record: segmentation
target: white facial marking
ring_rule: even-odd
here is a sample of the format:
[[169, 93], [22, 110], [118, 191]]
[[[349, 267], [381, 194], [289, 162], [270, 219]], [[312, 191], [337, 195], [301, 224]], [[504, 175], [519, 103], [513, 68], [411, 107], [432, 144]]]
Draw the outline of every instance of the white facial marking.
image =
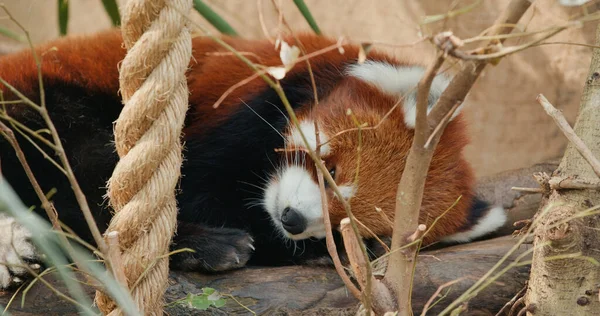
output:
[[[315, 151], [317, 142], [316, 141], [316, 132], [313, 120], [304, 120], [299, 123], [300, 129], [306, 138], [311, 150]], [[301, 134], [297, 128], [293, 127], [288, 137], [288, 141], [292, 147], [293, 146], [302, 148], [306, 148], [305, 142], [303, 140]], [[328, 140], [327, 136], [320, 128], [319, 139], [321, 144], [323, 144], [320, 149], [320, 155], [325, 156], [331, 154], [331, 149], [329, 144], [325, 144]]]
[[347, 200], [351, 198], [355, 195], [356, 191], [356, 187], [353, 185], [340, 185], [338, 187], [342, 196], [345, 200]]
[[480, 219], [477, 224], [470, 228], [469, 230], [452, 235], [446, 237], [441, 240], [444, 242], [467, 242], [495, 231], [502, 226], [506, 222], [507, 218], [506, 211], [501, 207], [493, 207]]
[[[264, 204], [274, 223], [286, 237], [296, 240], [306, 239], [312, 237], [321, 238], [325, 238], [325, 228], [323, 222], [321, 202], [321, 194], [318, 186], [312, 178], [308, 171], [299, 166], [287, 166], [280, 173], [278, 179], [273, 179], [267, 186], [264, 197]], [[293, 235], [286, 231], [281, 224], [281, 214], [286, 207], [292, 208], [299, 212], [305, 219], [307, 223], [307, 227], [301, 234]]]
[[25, 263], [20, 258], [37, 258], [35, 247], [28, 240], [31, 236], [30, 232], [20, 225], [11, 217], [5, 214], [0, 214], [0, 289], [6, 288], [14, 283], [18, 283], [22, 280], [15, 276], [26, 274], [27, 270], [21, 266]]
[[[406, 126], [414, 129], [416, 120], [416, 88], [418, 83], [424, 74], [425, 69], [417, 66], [410, 67], [404, 66], [398, 66], [383, 62], [368, 60], [361, 64], [354, 64], [348, 67], [347, 73], [352, 76], [362, 80], [375, 86], [383, 92], [392, 96], [404, 96], [403, 108]], [[449, 84], [450, 80], [446, 75], [438, 74], [434, 79], [431, 86], [428, 104], [428, 114], [439, 97]], [[462, 104], [455, 112], [452, 118], [453, 119], [458, 115], [462, 107]]]

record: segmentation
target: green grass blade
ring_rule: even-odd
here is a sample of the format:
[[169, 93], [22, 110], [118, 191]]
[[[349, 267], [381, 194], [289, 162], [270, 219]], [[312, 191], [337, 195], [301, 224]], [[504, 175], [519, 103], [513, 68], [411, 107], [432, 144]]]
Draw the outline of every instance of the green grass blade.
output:
[[[67, 251], [58, 236], [52, 229], [50, 224], [37, 214], [28, 210], [16, 194], [5, 178], [0, 176], [0, 213], [7, 213], [32, 233], [32, 241], [45, 256], [44, 260], [50, 266], [55, 266], [60, 278], [64, 283], [68, 291], [79, 304], [77, 307], [82, 315], [98, 315], [97, 308], [93, 306], [92, 301], [76, 280], [72, 270], [67, 267], [69, 259], [66, 255]], [[73, 243], [72, 246], [74, 259], [88, 270], [103, 286], [105, 290], [116, 302], [122, 308], [126, 315], [139, 315], [135, 303], [127, 290], [108, 274], [104, 266], [98, 262], [85, 250]]]
[[310, 11], [303, 0], [294, 0], [294, 2], [298, 9], [304, 17], [310, 26], [316, 34], [320, 35], [321, 33], [320, 29], [319, 28]]
[[58, 7], [59, 29], [60, 35], [63, 36], [67, 34], [67, 30], [69, 17], [69, 5], [68, 0], [59, 0], [57, 1]]
[[103, 5], [106, 12], [109, 16], [111, 20], [113, 26], [117, 26], [120, 25], [120, 21], [121, 17], [120, 18], [119, 8], [116, 2], [116, 0], [102, 0]]
[[0, 28], [0, 35], [13, 39], [20, 42], [26, 42], [25, 39], [12, 31], [8, 29], [1, 27]]
[[201, 0], [194, 0], [193, 2], [195, 10], [201, 14], [206, 20], [218, 30], [222, 33], [229, 35], [236, 36], [238, 35], [236, 31], [220, 16], [215, 12]]

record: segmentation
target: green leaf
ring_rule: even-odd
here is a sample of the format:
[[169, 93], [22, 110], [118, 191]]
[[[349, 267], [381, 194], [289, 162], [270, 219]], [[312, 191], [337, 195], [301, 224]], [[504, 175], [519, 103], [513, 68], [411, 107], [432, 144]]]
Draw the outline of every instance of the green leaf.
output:
[[206, 287], [204, 288], [203, 289], [203, 294], [209, 295], [213, 294], [216, 290], [212, 288]]
[[103, 5], [105, 10], [109, 16], [111, 20], [113, 26], [117, 26], [120, 25], [120, 15], [118, 6], [116, 2], [116, 0], [102, 0]]
[[0, 28], [0, 34], [20, 42], [26, 42], [25, 39], [12, 31], [8, 29], [1, 27]]
[[62, 36], [66, 35], [69, 17], [69, 5], [68, 0], [58, 0], [58, 9], [59, 27], [59, 31], [61, 36]]
[[206, 20], [218, 30], [222, 33], [229, 35], [236, 36], [238, 35], [236, 31], [220, 16], [215, 12], [201, 0], [193, 0], [194, 7], [196, 11], [200, 13]]
[[294, 0], [294, 2], [297, 7], [308, 23], [315, 33], [319, 35], [321, 34], [321, 32], [312, 15], [310, 11], [303, 0]]
[[190, 293], [189, 293], [185, 301], [189, 307], [202, 310], [205, 310], [209, 308], [211, 304], [206, 295], [197, 295]]
[[188, 307], [196, 309], [204, 310], [208, 309], [211, 305], [217, 308], [219, 308], [225, 305], [226, 301], [219, 292], [212, 288], [203, 288], [203, 294], [197, 294], [189, 293], [185, 299], [180, 302], [187, 305]]

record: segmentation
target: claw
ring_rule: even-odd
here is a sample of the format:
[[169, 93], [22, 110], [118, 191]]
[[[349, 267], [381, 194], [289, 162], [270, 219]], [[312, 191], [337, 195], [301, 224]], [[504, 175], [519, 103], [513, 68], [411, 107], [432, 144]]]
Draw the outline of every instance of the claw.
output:
[[251, 244], [248, 244], [248, 247], [252, 249], [254, 251], [255, 251], [255, 247]]

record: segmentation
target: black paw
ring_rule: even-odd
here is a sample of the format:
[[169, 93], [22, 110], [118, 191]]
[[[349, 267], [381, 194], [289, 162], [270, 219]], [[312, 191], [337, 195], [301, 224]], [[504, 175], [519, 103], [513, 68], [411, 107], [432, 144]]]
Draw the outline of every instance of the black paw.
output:
[[210, 228], [202, 225], [194, 224], [180, 224], [177, 235], [172, 246], [172, 250], [187, 248], [194, 250], [194, 252], [184, 251], [171, 256], [171, 266], [175, 269], [189, 271], [214, 272], [230, 270], [245, 266], [251, 255], [254, 250], [254, 240], [246, 231], [232, 228]]

